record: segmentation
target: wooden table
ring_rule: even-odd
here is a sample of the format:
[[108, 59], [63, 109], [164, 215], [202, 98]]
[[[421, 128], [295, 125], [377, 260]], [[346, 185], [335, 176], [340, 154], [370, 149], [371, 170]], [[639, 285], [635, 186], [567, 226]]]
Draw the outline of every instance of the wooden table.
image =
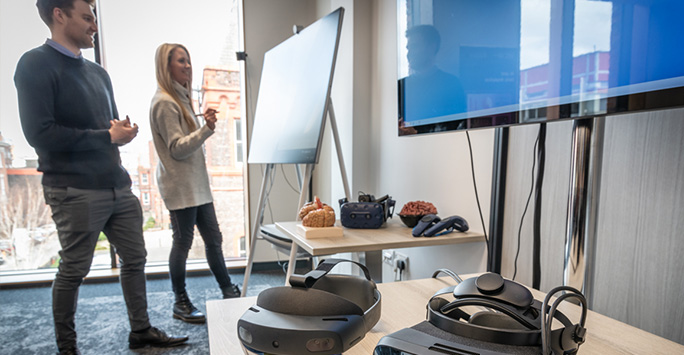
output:
[[[413, 325], [425, 320], [426, 312], [425, 305], [434, 292], [446, 286], [455, 284], [452, 279], [446, 277], [437, 279], [427, 279], [377, 284], [382, 296], [382, 312], [381, 319], [362, 341], [345, 353], [345, 355], [371, 355], [376, 344], [383, 336]], [[580, 347], [579, 354], [633, 354], [637, 355], [648, 354], [684, 354], [684, 346], [591, 311], [589, 311], [586, 324], [587, 332], [586, 342]], [[222, 300], [213, 300], [206, 303], [210, 349], [212, 355], [232, 355], [245, 354], [237, 335], [237, 321], [247, 309], [256, 302], [256, 297]], [[578, 321], [581, 310], [578, 306], [564, 301], [559, 308], [565, 314], [574, 322]], [[545, 294], [532, 289], [536, 299], [543, 300]], [[463, 275], [463, 279], [476, 275]]]
[[[277, 228], [291, 238], [293, 242], [313, 256], [320, 256], [351, 252], [366, 252], [366, 264], [374, 280], [382, 281], [382, 250], [403, 248], [446, 245], [474, 242], [484, 242], [484, 235], [469, 231], [464, 233], [460, 232], [454, 232], [434, 237], [413, 237], [411, 233], [412, 229], [407, 227], [398, 220], [390, 220], [386, 225], [378, 229], [356, 229], [344, 228], [344, 235], [340, 237], [306, 239], [299, 231], [297, 225], [302, 222], [275, 222]], [[287, 279], [293, 272], [298, 248], [291, 248], [290, 258], [288, 266]]]

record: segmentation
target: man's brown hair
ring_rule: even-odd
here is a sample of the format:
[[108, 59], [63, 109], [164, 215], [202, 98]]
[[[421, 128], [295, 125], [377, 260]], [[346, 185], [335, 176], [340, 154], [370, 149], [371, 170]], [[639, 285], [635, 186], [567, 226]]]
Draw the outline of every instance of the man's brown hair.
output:
[[36, 5], [38, 9], [41, 19], [49, 26], [51, 26], [53, 21], [52, 17], [53, 9], [55, 8], [59, 8], [65, 12], [69, 16], [71, 16], [70, 10], [74, 9], [74, 1], [84, 1], [91, 6], [95, 7], [95, 0], [37, 0]]

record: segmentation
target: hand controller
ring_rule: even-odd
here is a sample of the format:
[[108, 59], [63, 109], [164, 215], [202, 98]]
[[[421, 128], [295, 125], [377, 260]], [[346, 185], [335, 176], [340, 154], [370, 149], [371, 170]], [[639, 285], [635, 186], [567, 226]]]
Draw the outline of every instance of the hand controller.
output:
[[421, 218], [417, 225], [413, 228], [412, 233], [413, 237], [418, 237], [422, 236], [423, 232], [432, 226], [436, 223], [440, 221], [440, 219], [437, 215], [433, 214], [428, 214]]
[[452, 216], [441, 220], [437, 222], [433, 225], [424, 231], [423, 234], [426, 237], [430, 237], [444, 234], [449, 233], [455, 230], [462, 232], [466, 232], [469, 228], [468, 224], [466, 220], [459, 216]]

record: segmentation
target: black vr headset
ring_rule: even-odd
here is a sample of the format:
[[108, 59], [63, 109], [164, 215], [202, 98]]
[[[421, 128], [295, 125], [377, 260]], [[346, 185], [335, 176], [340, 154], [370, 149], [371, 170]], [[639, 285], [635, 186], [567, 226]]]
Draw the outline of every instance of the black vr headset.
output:
[[[304, 275], [292, 275], [289, 280], [291, 287], [286, 286], [270, 288], [261, 292], [257, 298], [257, 303], [244, 313], [238, 322], [238, 337], [247, 350], [262, 353], [287, 355], [288, 354], [311, 354], [326, 355], [339, 354], [347, 350], [364, 338], [366, 333], [378, 322], [381, 314], [381, 296], [364, 265], [350, 260], [334, 259], [326, 259], [319, 264], [317, 268]], [[363, 270], [365, 277], [349, 275], [333, 275], [327, 273], [340, 262], [350, 262], [356, 264]]]
[[[585, 342], [586, 300], [580, 292], [570, 287], [564, 286], [555, 288], [548, 294], [543, 303], [535, 299], [529, 290], [522, 285], [493, 273], [486, 273], [478, 277], [467, 279], [455, 286], [451, 286], [438, 291], [429, 301], [427, 307], [427, 321], [384, 337], [377, 345], [375, 355], [397, 354], [539, 354], [541, 345], [541, 354], [576, 354], [580, 345]], [[582, 303], [582, 314], [579, 324], [573, 324], [564, 314], [557, 310], [558, 304], [568, 297], [576, 297]], [[550, 307], [549, 298], [560, 291], [570, 291], [560, 296]], [[563, 326], [551, 331], [551, 324], [555, 318]], [[450, 301], [439, 296], [452, 293], [454, 299]], [[473, 307], [463, 308], [467, 306], [474, 306], [480, 310], [472, 312]]]

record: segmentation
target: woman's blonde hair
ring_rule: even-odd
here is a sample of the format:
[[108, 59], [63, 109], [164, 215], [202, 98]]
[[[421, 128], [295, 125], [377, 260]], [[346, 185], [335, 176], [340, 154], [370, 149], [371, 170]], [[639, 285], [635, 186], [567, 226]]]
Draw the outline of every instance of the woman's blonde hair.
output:
[[[190, 129], [190, 131], [194, 131], [197, 127], [194, 118], [194, 114], [187, 109], [181, 102], [177, 92], [173, 87], [174, 80], [172, 79], [169, 67], [174, 50], [181, 49], [185, 51], [188, 56], [188, 60], [190, 57], [189, 52], [186, 47], [180, 44], [164, 43], [157, 48], [155, 59], [156, 75], [158, 86], [172, 98], [181, 108], [183, 117]], [[190, 82], [186, 83], [186, 88], [188, 91], [188, 96], [190, 96], [190, 88], [188, 87], [193, 78], [190, 76]]]

